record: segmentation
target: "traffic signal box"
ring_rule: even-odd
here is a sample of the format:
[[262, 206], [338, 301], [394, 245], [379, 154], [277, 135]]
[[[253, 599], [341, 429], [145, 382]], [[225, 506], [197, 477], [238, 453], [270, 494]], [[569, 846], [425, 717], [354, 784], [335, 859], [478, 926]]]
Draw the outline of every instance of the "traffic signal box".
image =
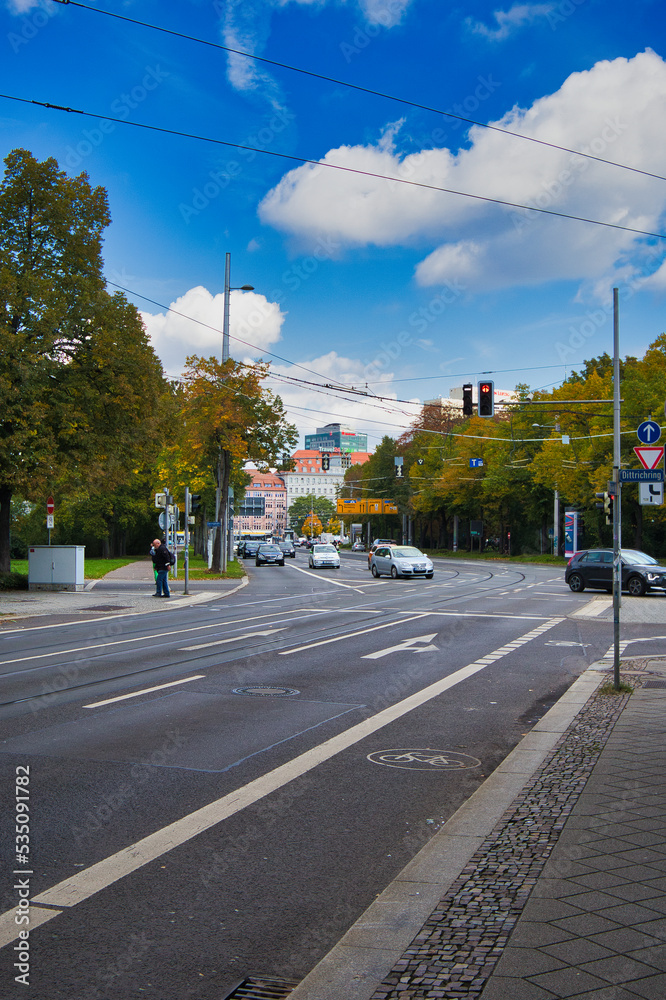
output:
[[478, 416], [487, 418], [494, 416], [494, 382], [485, 380], [478, 383]]
[[323, 452], [322, 457], [322, 467], [323, 471], [329, 471], [330, 465], [330, 455]]
[[599, 492], [594, 495], [603, 502], [595, 504], [596, 508], [600, 510], [603, 509], [605, 514], [605, 524], [613, 524], [613, 496], [607, 492]]
[[472, 396], [473, 388], [472, 384], [465, 384], [462, 386], [463, 400], [463, 416], [469, 416], [473, 415], [473, 400]]

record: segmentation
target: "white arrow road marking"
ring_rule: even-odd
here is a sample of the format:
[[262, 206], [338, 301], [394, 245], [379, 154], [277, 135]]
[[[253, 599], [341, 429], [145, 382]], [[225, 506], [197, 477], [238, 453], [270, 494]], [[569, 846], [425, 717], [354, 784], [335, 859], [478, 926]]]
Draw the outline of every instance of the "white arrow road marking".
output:
[[320, 640], [301, 646], [286, 650], [279, 651], [278, 655], [284, 656], [299, 652], [320, 646], [348, 639], [371, 632], [391, 627], [395, 627], [406, 622], [419, 619], [427, 616], [427, 611], [402, 620], [389, 622], [384, 624]]
[[394, 652], [398, 652], [408, 650], [415, 652], [423, 652], [429, 650], [435, 650], [439, 648], [432, 644], [425, 647], [421, 647], [415, 648], [413, 644], [422, 642], [431, 643], [438, 633], [433, 633], [426, 635], [412, 638], [395, 645], [369, 654], [365, 654], [362, 658], [376, 659]]
[[179, 651], [192, 651], [251, 638], [258, 636], [263, 636], [277, 633], [286, 629], [283, 628], [271, 628], [269, 629], [257, 631], [243, 635], [235, 636], [220, 640], [183, 647], [179, 647]]

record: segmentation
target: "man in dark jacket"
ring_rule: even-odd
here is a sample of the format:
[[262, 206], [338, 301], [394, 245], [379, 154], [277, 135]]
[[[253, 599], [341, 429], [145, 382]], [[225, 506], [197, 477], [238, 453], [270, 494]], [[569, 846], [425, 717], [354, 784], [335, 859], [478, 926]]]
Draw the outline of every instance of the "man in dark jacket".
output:
[[156, 593], [152, 596], [170, 598], [170, 593], [168, 583], [168, 572], [170, 567], [176, 561], [164, 542], [159, 539], [155, 539], [152, 544], [151, 554], [156, 573]]

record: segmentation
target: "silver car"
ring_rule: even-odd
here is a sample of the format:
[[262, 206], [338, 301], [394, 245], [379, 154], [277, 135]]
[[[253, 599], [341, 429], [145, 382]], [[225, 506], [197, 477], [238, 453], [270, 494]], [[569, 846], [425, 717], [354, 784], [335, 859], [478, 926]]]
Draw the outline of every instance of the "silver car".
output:
[[389, 575], [394, 579], [399, 576], [412, 577], [422, 576], [431, 579], [434, 573], [434, 567], [432, 561], [416, 547], [401, 545], [379, 545], [371, 555], [370, 564], [372, 575], [378, 577], [383, 574]]
[[314, 569], [322, 567], [332, 567], [338, 569], [340, 568], [340, 558], [337, 549], [333, 544], [325, 543], [313, 544], [308, 561], [310, 567]]

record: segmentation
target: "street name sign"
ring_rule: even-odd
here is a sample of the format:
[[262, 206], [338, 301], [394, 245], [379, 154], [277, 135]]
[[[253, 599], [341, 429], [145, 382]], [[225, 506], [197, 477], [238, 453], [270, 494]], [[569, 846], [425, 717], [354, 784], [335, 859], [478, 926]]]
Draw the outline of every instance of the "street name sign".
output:
[[619, 469], [619, 479], [621, 483], [660, 482], [664, 482], [664, 469]]

